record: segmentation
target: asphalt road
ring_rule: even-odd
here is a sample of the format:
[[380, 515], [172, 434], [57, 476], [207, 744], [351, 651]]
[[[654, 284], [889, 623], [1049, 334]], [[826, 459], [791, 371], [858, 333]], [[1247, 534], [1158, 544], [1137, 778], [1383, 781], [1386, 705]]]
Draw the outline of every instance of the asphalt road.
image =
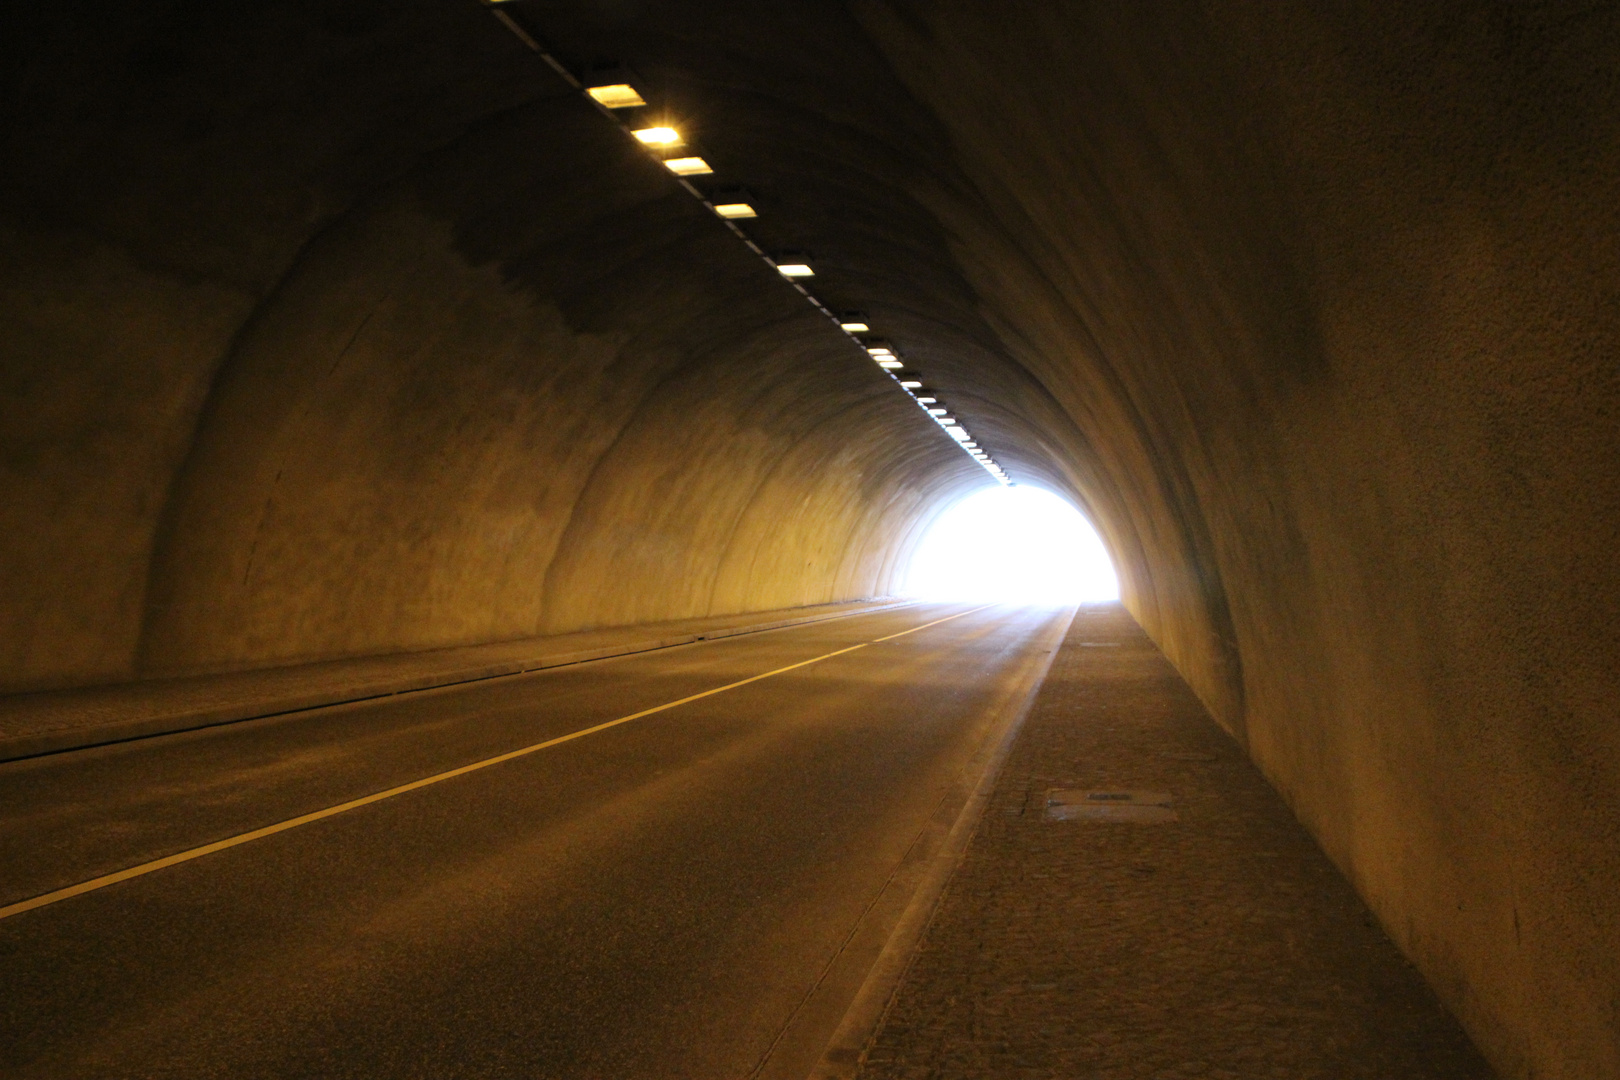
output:
[[993, 745], [1067, 623], [1069, 613], [992, 607], [881, 641], [968, 608], [932, 604], [0, 766], [0, 907], [768, 674], [775, 674], [99, 889], [0, 918], [0, 1075], [10, 1078], [281, 1077], [804, 1077], [889, 936], [932, 845], [959, 812]]

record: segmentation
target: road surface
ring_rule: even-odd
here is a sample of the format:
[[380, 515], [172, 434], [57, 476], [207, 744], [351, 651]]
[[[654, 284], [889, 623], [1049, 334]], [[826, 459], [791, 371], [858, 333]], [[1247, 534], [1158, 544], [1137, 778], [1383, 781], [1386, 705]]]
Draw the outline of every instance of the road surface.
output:
[[[1069, 611], [923, 605], [0, 766], [0, 1074], [9, 1077], [366, 1077], [480, 1078], [803, 1077], [821, 1052], [894, 926], [932, 849], [959, 812], [1068, 621]], [[135, 876], [99, 885], [97, 879], [135, 867]]]

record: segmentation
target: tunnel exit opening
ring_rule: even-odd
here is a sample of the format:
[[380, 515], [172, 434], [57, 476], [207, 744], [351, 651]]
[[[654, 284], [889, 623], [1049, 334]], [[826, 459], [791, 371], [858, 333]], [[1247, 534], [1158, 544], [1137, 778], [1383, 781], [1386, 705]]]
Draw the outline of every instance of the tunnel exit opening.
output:
[[1111, 560], [1095, 528], [1069, 501], [1047, 490], [1020, 485], [985, 489], [966, 496], [942, 512], [918, 544], [904, 578], [902, 592], [921, 599], [985, 601], [1054, 606], [1113, 601], [1119, 598], [1118, 578]]

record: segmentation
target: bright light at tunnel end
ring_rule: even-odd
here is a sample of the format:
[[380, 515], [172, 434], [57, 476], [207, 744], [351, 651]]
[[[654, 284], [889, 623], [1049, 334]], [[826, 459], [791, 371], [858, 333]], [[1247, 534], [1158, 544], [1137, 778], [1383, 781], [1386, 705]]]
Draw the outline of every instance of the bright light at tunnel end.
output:
[[1120, 596], [1117, 575], [1104, 545], [1092, 525], [1066, 500], [1046, 490], [1021, 485], [986, 489], [970, 494], [944, 511], [918, 544], [904, 578], [903, 593], [923, 599], [1012, 603], [1036, 606], [1055, 606], [1116, 601]]

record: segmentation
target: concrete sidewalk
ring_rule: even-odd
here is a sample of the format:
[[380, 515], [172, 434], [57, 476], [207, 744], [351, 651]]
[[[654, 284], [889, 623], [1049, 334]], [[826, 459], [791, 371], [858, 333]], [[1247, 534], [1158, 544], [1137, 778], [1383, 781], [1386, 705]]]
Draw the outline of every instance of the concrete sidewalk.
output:
[[858, 1069], [864, 1079], [1132, 1078], [1178, 1080], [1487, 1078], [1495, 1074], [1239, 747], [1220, 729], [1130, 617], [1117, 608], [1081, 610], [996, 784], [995, 794]]
[[0, 696], [0, 761], [7, 760], [472, 681], [888, 609], [905, 603], [888, 598], [604, 629], [500, 643], [294, 665], [264, 669], [149, 680], [132, 683]]

